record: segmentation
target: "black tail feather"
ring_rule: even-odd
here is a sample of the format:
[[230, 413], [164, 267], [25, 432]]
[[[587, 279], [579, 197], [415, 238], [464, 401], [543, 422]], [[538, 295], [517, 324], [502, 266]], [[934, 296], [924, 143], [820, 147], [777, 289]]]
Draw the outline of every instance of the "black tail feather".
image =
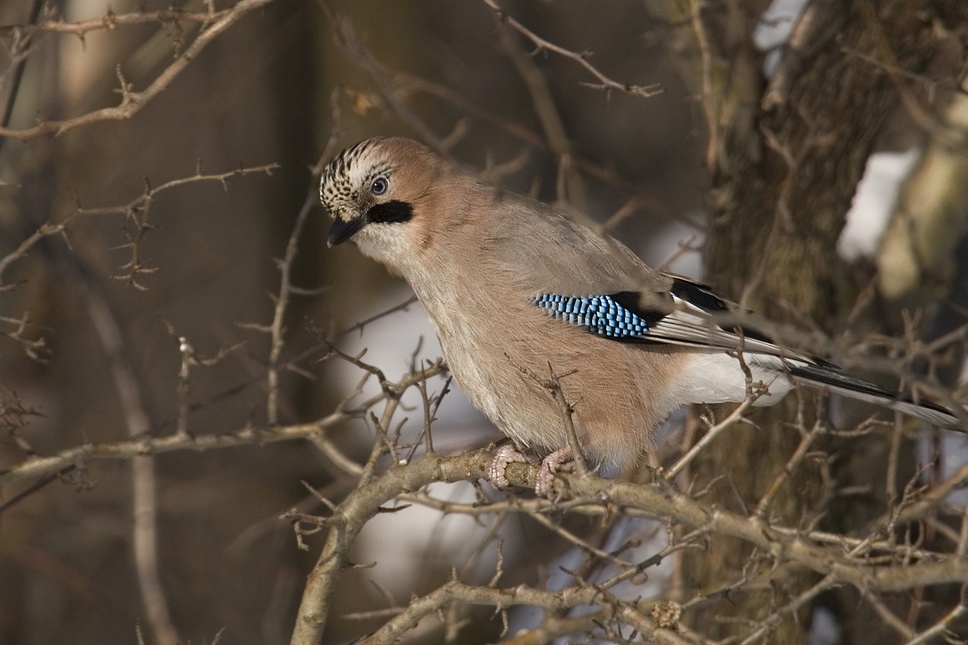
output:
[[897, 411], [920, 418], [935, 425], [946, 428], [965, 430], [967, 424], [952, 411], [942, 406], [927, 400], [916, 401], [905, 394], [883, 388], [875, 384], [852, 377], [823, 365], [813, 365], [798, 362], [789, 366], [789, 373], [797, 381], [808, 386], [829, 388], [833, 392], [854, 399], [886, 406]]

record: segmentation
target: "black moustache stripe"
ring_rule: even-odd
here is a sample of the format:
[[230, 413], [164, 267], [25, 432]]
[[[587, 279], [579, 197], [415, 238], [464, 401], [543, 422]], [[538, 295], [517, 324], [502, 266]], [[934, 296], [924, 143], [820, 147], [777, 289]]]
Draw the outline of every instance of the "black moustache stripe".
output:
[[406, 222], [412, 219], [413, 215], [413, 209], [411, 203], [395, 200], [375, 205], [366, 212], [366, 218], [368, 223], [399, 223]]

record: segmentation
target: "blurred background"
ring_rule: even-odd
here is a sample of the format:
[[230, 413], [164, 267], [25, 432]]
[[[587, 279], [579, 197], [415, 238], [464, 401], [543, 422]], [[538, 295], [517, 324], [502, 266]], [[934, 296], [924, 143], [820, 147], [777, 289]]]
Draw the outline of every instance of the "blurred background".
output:
[[[4, 269], [0, 306], [7, 335], [28, 315], [24, 338], [44, 342], [36, 361], [16, 339], [0, 339], [5, 432], [0, 448], [0, 468], [23, 461], [26, 447], [44, 456], [86, 442], [122, 441], [129, 435], [113, 372], [115, 359], [95, 321], [103, 304], [119, 330], [123, 361], [134, 375], [152, 434], [173, 433], [179, 408], [180, 336], [204, 359], [228, 351], [218, 363], [192, 371], [188, 430], [195, 434], [219, 434], [266, 422], [264, 371], [271, 347], [268, 337], [251, 326], [271, 324], [280, 275], [277, 266], [303, 202], [316, 189], [310, 172], [329, 143], [331, 153], [370, 135], [406, 135], [428, 142], [491, 182], [558, 203], [603, 223], [618, 213], [615, 234], [648, 261], [697, 275], [705, 185], [701, 107], [680, 79], [669, 47], [674, 35], [636, 0], [600, 4], [589, 0], [505, 3], [516, 18], [548, 40], [589, 57], [599, 70], [622, 83], [662, 87], [651, 99], [587, 86], [597, 81], [574, 62], [538, 51], [521, 38], [503, 36], [492, 11], [480, 1], [421, 0], [412, 2], [279, 0], [242, 14], [133, 116], [24, 139], [0, 138], [0, 257], [8, 256], [45, 222], [66, 223], [63, 234], [47, 237]], [[293, 505], [316, 511], [302, 480], [336, 499], [347, 486], [309, 443], [286, 442], [202, 452], [181, 451], [156, 457], [158, 563], [174, 623], [184, 642], [210, 643], [224, 627], [223, 642], [276, 643], [287, 641], [304, 579], [316, 556], [297, 549], [290, 523], [278, 517]], [[3, 488], [4, 502], [29, 492], [0, 515], [0, 644], [131, 642], [146, 619], [134, 569], [131, 460], [100, 460], [28, 492], [31, 479]], [[198, 21], [153, 20], [102, 28], [113, 16], [169, 9], [204, 12], [203, 3], [70, 1], [38, 3], [16, 0], [0, 4], [4, 100], [10, 101], [9, 127], [20, 131], [42, 120], [66, 120], [121, 102], [121, 76], [136, 93], [147, 88], [199, 34]], [[319, 339], [407, 299], [409, 289], [351, 248], [325, 249], [326, 215], [315, 205], [299, 241], [292, 282], [320, 293], [290, 301], [281, 361], [319, 344]], [[361, 540], [359, 560], [384, 566], [348, 578], [342, 600], [357, 610], [387, 605], [371, 578], [402, 598], [432, 588], [468, 555], [466, 530], [427, 511], [395, 514], [396, 529], [377, 527]], [[440, 352], [417, 304], [339, 342], [348, 353], [369, 346], [368, 359], [396, 377], [417, 359], [436, 359]], [[318, 354], [282, 380], [279, 423], [315, 420], [355, 387], [361, 372], [345, 363], [318, 363]], [[455, 391], [444, 399], [435, 439], [444, 451], [482, 445], [498, 435]], [[190, 181], [163, 191], [127, 213], [125, 207], [165, 182], [269, 164], [276, 168], [219, 181]], [[334, 435], [347, 452], [364, 458], [374, 437], [368, 423], [354, 420]], [[94, 21], [83, 33], [17, 30], [33, 21]], [[333, 619], [333, 643], [363, 633], [368, 623]], [[557, 158], [567, 151], [574, 169], [559, 176]], [[143, 272], [130, 270], [134, 249]], [[15, 87], [14, 70], [22, 59], [22, 77]]]
[[[711, 150], [690, 28], [669, 2], [573, 0], [503, 2], [500, 6], [532, 33], [567, 51], [556, 54], [507, 29], [485, 0], [241, 0], [238, 4], [115, 0], [7, 0], [0, 5], [0, 99], [6, 120], [0, 144], [0, 644], [97, 643], [156, 641], [165, 629], [147, 629], [153, 608], [168, 614], [180, 643], [287, 643], [305, 580], [317, 557], [322, 534], [305, 537], [310, 551], [300, 550], [286, 511], [327, 512], [306, 486], [337, 502], [355, 483], [309, 441], [244, 441], [246, 445], [67, 464], [55, 476], [3, 479], [32, 456], [53, 455], [84, 443], [105, 444], [146, 436], [232, 437], [241, 431], [312, 422], [328, 415], [351, 393], [358, 402], [380, 391], [359, 367], [342, 360], [323, 360], [328, 341], [384, 371], [391, 380], [440, 356], [439, 346], [418, 304], [378, 317], [409, 298], [410, 288], [349, 246], [325, 248], [329, 218], [317, 204], [315, 171], [339, 150], [372, 135], [402, 135], [421, 140], [487, 182], [536, 197], [603, 225], [650, 264], [700, 278], [708, 202], [718, 198], [706, 170]], [[469, 578], [489, 579], [498, 554], [494, 535], [503, 539], [507, 583], [575, 565], [560, 538], [516, 517], [488, 524], [415, 506], [371, 521], [351, 557], [361, 567], [345, 572], [327, 630], [327, 642], [349, 642], [384, 622], [386, 615], [368, 615], [437, 588], [457, 566]], [[839, 251], [864, 271], [897, 198], [899, 182], [918, 162], [923, 129], [900, 109], [876, 144], [890, 154], [873, 156]], [[485, 445], [500, 436], [451, 384], [434, 423], [434, 446], [448, 453]], [[803, 2], [750, 2], [757, 61], [769, 75]], [[328, 435], [347, 455], [364, 462], [374, 441], [373, 423], [363, 417], [343, 422]], [[453, 642], [480, 643], [496, 639], [504, 626], [485, 606]], [[664, 529], [631, 523], [620, 532], [645, 558], [664, 543]], [[404, 399], [403, 443], [415, 441], [423, 426], [422, 400], [413, 394]], [[146, 595], [144, 563], [153, 544], [158, 599]], [[471, 502], [477, 493], [471, 485], [439, 486], [439, 495]], [[277, 404], [271, 407], [266, 369], [282, 365]], [[275, 312], [284, 269], [296, 289]], [[414, 642], [441, 642], [433, 626], [414, 635]], [[581, 63], [587, 61], [619, 87], [607, 88]], [[449, 382], [436, 376], [427, 389], [439, 395]], [[527, 610], [512, 613], [512, 627], [529, 623]], [[282, 263], [296, 226], [296, 256]], [[648, 596], [657, 587], [637, 586], [629, 593]], [[98, 113], [122, 104], [126, 114]], [[572, 517], [575, 532], [591, 529]]]

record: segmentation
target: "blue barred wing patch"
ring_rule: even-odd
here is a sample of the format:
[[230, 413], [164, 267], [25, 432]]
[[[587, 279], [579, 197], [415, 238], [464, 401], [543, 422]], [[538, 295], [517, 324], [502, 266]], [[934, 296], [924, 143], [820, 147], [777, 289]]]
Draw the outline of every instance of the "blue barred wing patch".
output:
[[644, 318], [631, 311], [621, 304], [612, 295], [584, 296], [575, 297], [552, 294], [542, 294], [532, 299], [535, 305], [548, 311], [552, 317], [571, 324], [585, 326], [591, 333], [611, 339], [627, 339], [646, 335], [649, 331], [649, 322]]

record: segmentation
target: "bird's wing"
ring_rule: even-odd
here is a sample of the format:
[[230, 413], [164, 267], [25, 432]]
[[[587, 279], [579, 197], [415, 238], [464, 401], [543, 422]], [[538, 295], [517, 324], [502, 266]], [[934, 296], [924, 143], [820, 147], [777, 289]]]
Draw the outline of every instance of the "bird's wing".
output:
[[790, 361], [821, 365], [823, 362], [801, 353], [783, 348], [754, 330], [738, 326], [727, 328], [717, 323], [717, 317], [739, 311], [738, 305], [719, 297], [703, 285], [677, 276], [669, 276], [672, 307], [651, 308], [648, 300], [643, 301], [640, 291], [622, 291], [610, 293], [577, 294], [543, 293], [534, 298], [534, 304], [548, 311], [550, 315], [566, 322], [585, 326], [589, 332], [615, 341], [632, 343], [657, 342], [700, 348], [770, 355]]
[[651, 269], [620, 242], [567, 219], [556, 209], [514, 196], [503, 195], [493, 201], [500, 201], [486, 246], [516, 282], [515, 291], [530, 294], [535, 305], [547, 310], [549, 314], [570, 323], [584, 325], [590, 332], [616, 341], [631, 343], [655, 342], [766, 355], [815, 363], [811, 357], [783, 349], [768, 338], [750, 329], [719, 326], [716, 317], [739, 311], [739, 306], [721, 298], [702, 284]]
[[515, 281], [515, 289], [533, 295], [552, 293], [567, 295], [593, 295], [637, 291], [648, 309], [672, 311], [673, 301], [669, 290], [673, 282], [671, 278], [647, 266], [624, 245], [609, 236], [595, 232], [566, 218], [556, 209], [511, 195], [505, 195], [499, 208], [494, 209], [495, 221], [491, 226], [490, 237], [483, 243], [494, 258]]
[[735, 312], [738, 306], [717, 296], [703, 285], [678, 277], [672, 277], [671, 293], [676, 305], [670, 313], [642, 307], [638, 292], [623, 292], [585, 296], [569, 296], [558, 294], [543, 294], [532, 299], [535, 305], [547, 310], [550, 315], [567, 323], [585, 326], [590, 333], [618, 342], [635, 343], [659, 342], [700, 349], [742, 352], [750, 363], [785, 372], [796, 381], [814, 387], [822, 387], [839, 394], [863, 401], [883, 405], [943, 427], [962, 429], [962, 421], [954, 412], [931, 401], [913, 399], [907, 395], [845, 374], [835, 365], [802, 353], [783, 348], [758, 332], [740, 327], [724, 328], [716, 323], [716, 315]]

